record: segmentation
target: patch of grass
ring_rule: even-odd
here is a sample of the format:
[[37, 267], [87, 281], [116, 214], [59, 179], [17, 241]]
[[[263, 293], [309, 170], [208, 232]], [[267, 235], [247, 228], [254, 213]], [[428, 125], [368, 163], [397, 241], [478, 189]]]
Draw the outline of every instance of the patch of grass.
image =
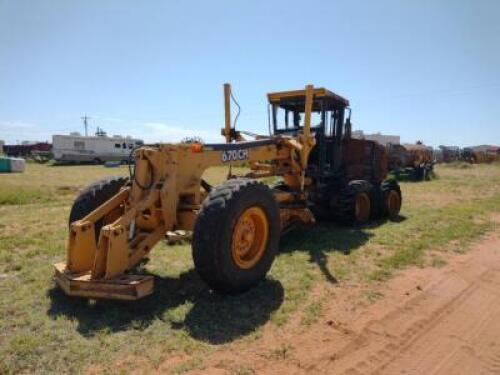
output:
[[428, 179], [431, 180], [439, 179], [440, 178], [439, 174], [434, 170], [436, 169], [433, 169], [428, 172]]
[[321, 314], [323, 310], [323, 302], [321, 301], [313, 301], [305, 308], [302, 314], [301, 323], [301, 324], [305, 326], [309, 326], [317, 321], [321, 315]]
[[293, 354], [294, 349], [292, 345], [288, 343], [283, 343], [277, 348], [272, 350], [269, 356], [270, 358], [280, 360], [285, 360], [290, 358]]
[[231, 371], [231, 374], [234, 375], [254, 375], [255, 373], [255, 372], [252, 368], [245, 366], [241, 366]]
[[382, 298], [383, 298], [384, 294], [382, 292], [370, 289], [363, 292], [363, 297], [370, 302], [374, 302]]
[[404, 243], [394, 243], [389, 245], [392, 251], [390, 255], [382, 258], [378, 262], [379, 270], [375, 271], [373, 278], [378, 279], [381, 274], [389, 274], [392, 270], [402, 268], [409, 265], [424, 266], [424, 256], [427, 251], [443, 246], [452, 241], [459, 244], [465, 244], [477, 238], [493, 227], [491, 222], [474, 220], [477, 217], [484, 216], [485, 211], [500, 211], [500, 196], [478, 202], [470, 202], [451, 205], [434, 210], [428, 209], [421, 210], [408, 228], [412, 232], [405, 238]]
[[20, 187], [3, 184], [0, 187], [0, 205], [22, 205], [38, 203], [42, 203], [49, 202], [54, 196], [54, 192], [50, 190], [33, 187]]
[[368, 276], [368, 280], [375, 281], [383, 281], [388, 279], [393, 276], [393, 271], [387, 268], [381, 268], [371, 272]]
[[171, 373], [178, 375], [183, 374], [195, 369], [203, 369], [202, 362], [203, 364], [203, 362], [201, 358], [197, 357], [198, 358], [193, 358], [188, 360], [174, 368]]
[[461, 161], [453, 161], [455, 162], [445, 163], [444, 162], [443, 167], [447, 168], [464, 169], [469, 169], [473, 168], [473, 165], [470, 163], [465, 162]]
[[431, 266], [437, 268], [441, 268], [447, 265], [447, 261], [442, 258], [438, 256], [433, 256], [431, 260]]

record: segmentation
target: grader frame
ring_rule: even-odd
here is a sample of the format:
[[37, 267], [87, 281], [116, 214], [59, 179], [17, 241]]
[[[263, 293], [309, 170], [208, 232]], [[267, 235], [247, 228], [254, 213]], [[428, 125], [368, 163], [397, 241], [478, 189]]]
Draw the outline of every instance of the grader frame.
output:
[[[296, 136], [280, 135], [259, 137], [254, 141], [247, 141], [231, 125], [231, 110], [230, 106], [231, 88], [229, 84], [224, 84], [225, 124], [221, 134], [226, 138], [226, 144], [164, 144], [141, 147], [135, 151], [135, 171], [133, 179], [109, 200], [81, 219], [71, 223], [67, 247], [67, 262], [55, 264], [55, 281], [68, 295], [98, 299], [103, 298], [127, 300], [136, 300], [153, 292], [153, 278], [149, 276], [128, 275], [164, 236], [166, 232], [179, 229], [192, 230], [202, 203], [208, 192], [204, 190], [202, 176], [206, 168], [244, 161], [249, 163], [251, 171], [246, 177], [253, 178], [281, 176], [289, 189], [272, 191], [280, 207], [281, 229], [285, 228], [292, 222], [299, 221], [306, 223], [314, 222], [314, 216], [306, 205], [305, 187], [311, 182], [306, 175], [309, 155], [316, 142], [311, 130], [311, 113], [314, 95], [324, 95], [325, 90], [308, 85], [302, 93], [305, 97], [304, 126]], [[105, 225], [96, 233], [96, 223], [105, 219]], [[292, 91], [289, 95], [297, 95], [298, 91]]]

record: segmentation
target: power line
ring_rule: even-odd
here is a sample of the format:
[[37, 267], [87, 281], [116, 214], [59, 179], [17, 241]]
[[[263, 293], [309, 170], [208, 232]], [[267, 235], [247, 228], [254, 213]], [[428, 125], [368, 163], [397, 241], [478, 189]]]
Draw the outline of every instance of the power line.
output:
[[80, 118], [84, 121], [83, 122], [85, 129], [85, 136], [88, 136], [88, 120], [92, 118], [88, 117], [86, 114]]

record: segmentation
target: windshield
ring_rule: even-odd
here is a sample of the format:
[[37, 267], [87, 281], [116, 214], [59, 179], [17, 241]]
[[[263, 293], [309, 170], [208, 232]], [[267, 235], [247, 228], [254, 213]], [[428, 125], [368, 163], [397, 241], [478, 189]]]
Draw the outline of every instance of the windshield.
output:
[[[304, 110], [292, 110], [286, 109], [277, 104], [270, 104], [270, 119], [275, 133], [295, 133], [304, 127]], [[343, 125], [344, 109], [333, 109], [331, 110], [319, 110], [311, 112], [311, 130], [320, 130], [328, 136], [334, 136], [337, 130], [337, 124], [339, 119]]]
[[[287, 110], [277, 105], [272, 105], [272, 115], [273, 123], [275, 130], [280, 131], [284, 131], [288, 130], [292, 131], [304, 127], [304, 111], [297, 111]], [[311, 127], [313, 128], [321, 126], [322, 120], [322, 115], [321, 111], [313, 111], [311, 114]]]

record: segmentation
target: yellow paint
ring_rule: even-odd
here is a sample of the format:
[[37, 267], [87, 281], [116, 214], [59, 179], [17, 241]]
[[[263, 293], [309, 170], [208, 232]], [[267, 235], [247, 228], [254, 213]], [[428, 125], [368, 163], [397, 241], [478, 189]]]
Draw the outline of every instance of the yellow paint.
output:
[[269, 234], [269, 224], [266, 215], [263, 210], [259, 207], [254, 206], [247, 209], [242, 213], [235, 225], [232, 238], [231, 248], [231, 252], [233, 260], [237, 266], [243, 269], [251, 269], [262, 257], [266, 247]]

